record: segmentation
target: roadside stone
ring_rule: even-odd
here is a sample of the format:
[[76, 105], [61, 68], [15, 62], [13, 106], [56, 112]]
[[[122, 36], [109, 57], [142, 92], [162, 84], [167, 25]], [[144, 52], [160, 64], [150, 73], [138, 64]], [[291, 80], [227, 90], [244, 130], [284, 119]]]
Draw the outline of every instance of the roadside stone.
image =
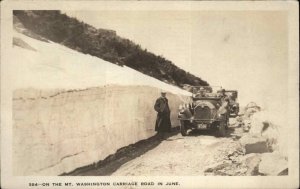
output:
[[259, 111], [261, 110], [261, 107], [259, 106], [254, 102], [250, 102], [250, 104], [249, 102], [245, 108], [246, 111], [250, 109], [252, 110]]
[[244, 174], [248, 171], [248, 169], [244, 167], [245, 168], [241, 168], [235, 171], [237, 172], [235, 173]]
[[268, 125], [268, 128], [262, 132], [262, 136], [266, 138], [267, 138], [268, 144], [269, 149], [272, 151], [280, 150], [279, 149], [279, 145], [278, 141], [280, 137], [278, 130], [278, 126], [273, 124], [269, 122], [270, 123], [265, 123], [263, 124]]
[[247, 118], [248, 119], [244, 119], [242, 127], [244, 132], [249, 132], [249, 131], [251, 127], [251, 120]]
[[245, 154], [243, 146], [238, 142], [236, 141], [228, 140], [226, 143], [224, 142], [217, 146], [217, 149], [215, 149], [216, 153], [213, 153], [213, 155], [206, 157], [209, 159], [206, 163], [207, 166], [204, 169], [204, 174], [207, 175], [211, 175], [232, 176], [236, 176], [245, 175], [246, 169], [246, 167], [241, 165], [240, 161], [240, 157], [244, 155]]
[[269, 152], [268, 146], [267, 143], [267, 139], [261, 136], [257, 135], [252, 135], [248, 134], [250, 135], [244, 135], [240, 140], [241, 145], [244, 146], [245, 150], [245, 154], [254, 153], [262, 153]]
[[235, 128], [240, 127], [240, 124], [238, 120], [238, 117], [234, 118], [229, 119], [229, 124], [230, 126], [229, 127]]
[[247, 108], [244, 115], [244, 118], [251, 118], [253, 115], [254, 114], [258, 112], [259, 112], [258, 108], [252, 107], [251, 108]]
[[259, 175], [258, 169], [259, 165], [259, 164], [261, 161], [261, 154], [251, 153], [252, 154], [248, 154], [243, 157], [242, 158], [241, 160], [244, 165], [246, 166], [247, 170], [245, 173], [245, 174], [250, 176], [251, 175]]
[[245, 133], [244, 134], [243, 128], [239, 127], [240, 128], [235, 128], [233, 133], [231, 133], [231, 137], [235, 140], [237, 140], [241, 138]]
[[277, 152], [272, 152], [274, 153], [268, 153], [262, 154], [261, 159], [261, 163], [260, 161], [258, 172], [264, 175], [270, 175], [274, 176], [279, 175], [287, 175], [288, 173], [288, 161], [282, 156]]
[[254, 116], [252, 117], [250, 125], [251, 125], [249, 132], [249, 133], [254, 135], [256, 134], [261, 135], [261, 134], [263, 131], [264, 126], [263, 121], [261, 117], [262, 117], [261, 114], [254, 114], [256, 115], [252, 115]]
[[278, 176], [283, 176], [288, 175], [288, 168], [285, 169], [278, 174]]
[[215, 173], [217, 171], [224, 169], [230, 165], [230, 163], [226, 162], [217, 162], [217, 163], [210, 165], [207, 166], [204, 171], [206, 173]]

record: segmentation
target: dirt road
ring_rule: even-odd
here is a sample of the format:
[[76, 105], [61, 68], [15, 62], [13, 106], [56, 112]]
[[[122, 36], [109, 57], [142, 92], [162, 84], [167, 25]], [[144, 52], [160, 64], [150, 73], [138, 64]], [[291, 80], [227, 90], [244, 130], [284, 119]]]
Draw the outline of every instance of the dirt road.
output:
[[177, 175], [208, 175], [207, 170], [210, 165], [214, 165], [217, 163], [222, 163], [231, 160], [227, 158], [238, 152], [239, 147], [232, 134], [235, 129], [229, 128], [227, 137], [219, 138], [215, 137], [213, 131], [202, 131], [192, 132], [189, 136], [183, 137], [177, 130], [162, 139], [161, 139], [156, 136], [146, 140], [119, 150], [116, 154], [112, 155], [95, 165], [90, 165], [86, 167], [80, 168], [66, 175], [82, 175], [86, 176], [105, 175], [130, 176], [153, 176], [162, 175], [166, 176]]
[[211, 154], [215, 146], [219, 144], [227, 141], [229, 139], [223, 138], [217, 138], [213, 136], [204, 135], [198, 136], [196, 135], [187, 137], [183, 137], [179, 134], [178, 134], [167, 139], [162, 141], [157, 147], [149, 151], [145, 154], [123, 165], [115, 172], [111, 175], [138, 176], [152, 176], [163, 175], [167, 176], [172, 175], [203, 175], [205, 167], [206, 162], [206, 158]]

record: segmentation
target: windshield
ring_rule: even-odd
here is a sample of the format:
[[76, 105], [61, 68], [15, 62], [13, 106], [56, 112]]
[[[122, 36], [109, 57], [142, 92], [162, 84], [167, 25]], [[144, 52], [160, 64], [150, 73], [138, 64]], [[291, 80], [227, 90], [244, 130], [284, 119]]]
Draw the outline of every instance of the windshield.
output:
[[222, 88], [219, 86], [194, 86], [193, 88], [192, 86], [192, 90], [193, 96], [194, 98], [209, 97], [219, 97], [220, 95], [220, 93]]
[[193, 88], [192, 86], [192, 91], [194, 94], [200, 92], [202, 90], [203, 90], [207, 93], [215, 93], [220, 92], [222, 88], [219, 86], [194, 86]]

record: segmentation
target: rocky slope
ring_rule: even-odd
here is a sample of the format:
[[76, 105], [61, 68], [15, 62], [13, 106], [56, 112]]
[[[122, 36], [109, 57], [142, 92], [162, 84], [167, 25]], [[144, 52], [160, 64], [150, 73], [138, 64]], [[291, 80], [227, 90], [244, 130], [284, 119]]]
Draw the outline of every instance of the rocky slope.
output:
[[264, 110], [251, 101], [244, 109], [240, 116], [230, 120], [231, 122], [230, 129], [228, 135], [234, 140], [227, 140], [215, 145], [215, 150], [211, 151], [207, 156], [204, 171], [204, 175], [243, 176], [254, 176], [258, 175], [263, 176], [275, 176], [288, 175], [288, 158], [287, 147], [286, 136], [283, 130], [284, 125], [279, 124], [278, 119], [270, 112]]
[[99, 28], [99, 29], [63, 14], [59, 11], [53, 10], [13, 10], [14, 20], [14, 24], [17, 29], [24, 34], [39, 40], [46, 41], [50, 40], [82, 53], [91, 55], [100, 58], [117, 65], [124, 65], [152, 77], [172, 85], [182, 87], [183, 84], [200, 85], [208, 85], [208, 83], [200, 78], [189, 73], [178, 67], [170, 61], [161, 56], [158, 56], [146, 50], [148, 49], [142, 49], [140, 45], [136, 44], [129, 40], [119, 37], [115, 31]]

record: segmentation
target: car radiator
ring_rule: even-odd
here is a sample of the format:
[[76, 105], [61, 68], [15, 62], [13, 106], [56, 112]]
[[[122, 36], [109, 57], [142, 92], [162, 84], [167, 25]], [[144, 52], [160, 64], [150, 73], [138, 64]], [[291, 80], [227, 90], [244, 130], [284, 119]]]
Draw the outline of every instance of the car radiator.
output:
[[195, 108], [194, 114], [194, 118], [197, 119], [210, 119], [211, 117], [211, 111], [209, 107], [207, 106], [199, 106]]

